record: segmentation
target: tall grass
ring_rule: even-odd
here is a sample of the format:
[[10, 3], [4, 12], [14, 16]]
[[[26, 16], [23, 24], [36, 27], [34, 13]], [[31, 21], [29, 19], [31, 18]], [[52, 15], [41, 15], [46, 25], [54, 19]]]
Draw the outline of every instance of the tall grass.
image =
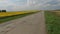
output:
[[48, 31], [48, 34], [60, 34], [60, 16], [58, 16], [53, 12], [46, 11], [45, 13], [46, 23]]

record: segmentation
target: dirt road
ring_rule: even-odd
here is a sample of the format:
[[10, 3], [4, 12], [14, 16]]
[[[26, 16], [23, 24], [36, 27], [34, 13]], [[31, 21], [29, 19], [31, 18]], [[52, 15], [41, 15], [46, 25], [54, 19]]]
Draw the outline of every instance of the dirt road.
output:
[[15, 28], [12, 30], [7, 32], [6, 34], [47, 34], [46, 31], [45, 21], [44, 16], [44, 12], [43, 11], [35, 14], [34, 14], [21, 18], [14, 20], [10, 21], [11, 23], [15, 23]]

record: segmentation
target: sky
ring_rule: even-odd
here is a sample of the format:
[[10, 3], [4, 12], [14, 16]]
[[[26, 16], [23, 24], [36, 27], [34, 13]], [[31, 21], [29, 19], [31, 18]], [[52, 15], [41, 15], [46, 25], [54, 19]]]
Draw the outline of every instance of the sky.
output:
[[36, 10], [34, 9], [39, 10], [49, 10], [60, 9], [60, 0], [0, 0], [0, 10], [5, 10], [10, 11], [14, 11], [27, 10]]

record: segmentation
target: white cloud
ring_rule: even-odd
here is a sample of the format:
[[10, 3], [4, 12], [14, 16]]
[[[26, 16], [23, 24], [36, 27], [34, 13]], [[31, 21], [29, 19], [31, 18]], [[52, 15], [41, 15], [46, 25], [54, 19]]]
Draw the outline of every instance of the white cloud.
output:
[[[60, 6], [60, 3], [57, 3], [57, 4], [53, 5], [51, 3], [47, 3], [52, 1], [57, 1], [60, 2], [60, 0], [27, 0], [27, 2], [18, 2], [19, 0], [14, 0], [12, 1], [12, 0], [0, 0], [0, 9], [7, 9], [7, 10], [25, 10], [25, 9], [35, 9], [36, 8], [37, 9], [37, 8], [43, 8], [46, 7], [47, 8], [47, 7], [51, 7], [51, 6]], [[14, 2], [15, 1], [15, 2]], [[16, 2], [17, 1], [17, 2]]]
[[[19, 2], [21, 3], [18, 2], [16, 3], [9, 1], [11, 0], [0, 0], [0, 9], [5, 9], [10, 10], [8, 9], [12, 10], [10, 9], [15, 10], [19, 10], [28, 6], [27, 5], [26, 2], [24, 5], [20, 5], [24, 2]], [[17, 3], [19, 3], [18, 5]]]

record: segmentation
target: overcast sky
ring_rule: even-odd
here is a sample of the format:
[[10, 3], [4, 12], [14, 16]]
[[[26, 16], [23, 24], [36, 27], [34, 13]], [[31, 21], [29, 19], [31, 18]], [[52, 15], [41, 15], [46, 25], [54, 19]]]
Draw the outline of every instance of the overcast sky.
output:
[[60, 9], [60, 0], [0, 0], [0, 7], [1, 11], [3, 9], [5, 9], [9, 11], [13, 11], [22, 10], [26, 10], [37, 9], [41, 10], [44, 9], [42, 10], [50, 9], [51, 10], [56, 9]]

